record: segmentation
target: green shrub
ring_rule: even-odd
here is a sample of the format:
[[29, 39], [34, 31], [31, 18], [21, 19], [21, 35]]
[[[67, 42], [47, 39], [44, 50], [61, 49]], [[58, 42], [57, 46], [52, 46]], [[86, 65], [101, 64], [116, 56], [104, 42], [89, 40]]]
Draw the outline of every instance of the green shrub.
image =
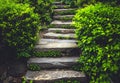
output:
[[110, 83], [110, 79], [116, 77], [120, 76], [120, 8], [118, 7], [112, 7], [108, 5], [103, 5], [105, 4], [97, 3], [99, 4], [89, 6], [79, 10], [78, 11], [73, 20], [74, 20], [74, 25], [77, 29], [76, 34], [78, 41], [79, 39], [78, 44], [82, 51], [82, 53], [79, 60], [79, 64], [81, 65], [80, 70], [84, 71], [90, 78], [90, 83]]
[[97, 1], [95, 0], [62, 0], [63, 3], [68, 4], [72, 7], [79, 7], [83, 6], [94, 3]]
[[29, 0], [30, 4], [35, 7], [35, 12], [39, 13], [41, 16], [40, 20], [42, 21], [40, 22], [47, 24], [51, 22], [52, 21], [51, 17], [52, 19], [53, 8], [52, 4], [53, 0]]
[[[13, 2], [9, 2], [9, 0], [2, 0], [2, 2], [0, 4], [1, 5], [0, 8], [0, 29], [2, 29], [2, 35], [3, 39], [2, 39], [5, 45], [8, 46], [12, 47], [12, 48], [16, 49], [17, 52], [19, 56], [23, 56], [27, 57], [30, 55], [27, 52], [33, 48], [36, 42], [39, 29], [38, 25], [39, 23], [39, 18], [38, 14], [36, 14], [34, 13], [34, 9], [29, 7], [29, 5], [27, 4], [17, 4]], [[4, 3], [6, 4], [3, 4]]]
[[76, 1], [78, 0], [61, 0], [62, 2], [62, 3], [70, 5], [72, 7], [76, 7]]
[[39, 14], [40, 16], [40, 18], [39, 18], [42, 24], [49, 24], [52, 20], [53, 7], [52, 4], [53, 0], [19, 0], [15, 2], [22, 3], [26, 3], [30, 4], [31, 7], [35, 7], [34, 12]]
[[85, 6], [96, 3], [96, 0], [77, 0], [76, 4], [78, 7]]
[[119, 5], [120, 4], [120, 0], [62, 0], [62, 2], [70, 5], [73, 7], [82, 7], [87, 6], [91, 4], [94, 4], [98, 2], [108, 3], [114, 5], [118, 4]]

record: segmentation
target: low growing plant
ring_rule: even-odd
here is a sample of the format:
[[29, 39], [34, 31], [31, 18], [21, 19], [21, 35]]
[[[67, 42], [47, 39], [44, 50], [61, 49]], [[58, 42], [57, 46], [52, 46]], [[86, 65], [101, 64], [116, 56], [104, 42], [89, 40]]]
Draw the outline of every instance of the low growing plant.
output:
[[80, 81], [74, 80], [70, 80], [64, 81], [66, 80], [61, 80], [53, 83], [82, 83]]
[[34, 82], [31, 80], [28, 82], [26, 78], [25, 77], [24, 75], [22, 78], [22, 83], [32, 83]]
[[40, 57], [57, 57], [61, 55], [61, 52], [59, 51], [55, 51], [49, 50], [51, 51], [40, 51], [42, 52], [33, 51], [33, 53], [31, 53], [35, 56]]
[[32, 64], [34, 63], [28, 65], [28, 69], [34, 71], [40, 71], [41, 69], [39, 65], [37, 64]]

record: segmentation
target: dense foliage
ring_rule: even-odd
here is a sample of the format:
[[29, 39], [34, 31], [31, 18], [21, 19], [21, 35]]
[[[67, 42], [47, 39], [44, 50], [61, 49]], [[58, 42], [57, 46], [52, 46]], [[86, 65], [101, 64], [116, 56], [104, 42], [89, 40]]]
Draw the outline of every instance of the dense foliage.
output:
[[118, 4], [119, 5], [120, 4], [120, 0], [62, 0], [62, 2], [70, 5], [73, 7], [80, 7], [87, 6], [91, 4], [96, 4], [94, 3], [100, 2], [112, 4], [116, 4], [114, 5]]
[[30, 6], [35, 8], [34, 11], [34, 12], [39, 14], [40, 16], [40, 18], [39, 18], [43, 25], [44, 24], [49, 24], [50, 23], [52, 19], [51, 20], [52, 16], [53, 10], [52, 12], [53, 8], [52, 4], [53, 0], [15, 0], [16, 2], [21, 3], [26, 3], [30, 4]]
[[120, 77], [120, 7], [113, 7], [108, 5], [104, 5], [104, 4], [99, 3], [95, 5], [91, 5], [82, 9], [79, 9], [77, 13], [74, 18], [74, 24], [77, 29], [76, 33], [78, 40], [78, 44], [82, 51], [82, 53], [79, 60], [80, 66], [81, 64], [80, 70], [84, 71], [90, 78], [90, 83], [110, 83], [111, 78]]
[[37, 36], [39, 29], [38, 24], [39, 26], [39, 18], [38, 14], [34, 13], [34, 9], [32, 8], [27, 4], [17, 4], [8, 0], [2, 0], [0, 4], [0, 28], [2, 31], [2, 40], [6, 46], [8, 46], [15, 49], [16, 50], [18, 55], [21, 56], [29, 57], [28, 56], [30, 55], [27, 52], [33, 48], [36, 42], [37, 38]]

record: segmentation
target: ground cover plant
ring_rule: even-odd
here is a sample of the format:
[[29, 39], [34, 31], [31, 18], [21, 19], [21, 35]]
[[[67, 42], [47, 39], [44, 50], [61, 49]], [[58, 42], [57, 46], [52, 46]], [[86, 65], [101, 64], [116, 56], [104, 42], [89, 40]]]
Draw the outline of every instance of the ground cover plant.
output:
[[[74, 24], [77, 29], [76, 34], [78, 41], [78, 45], [79, 47], [82, 51], [82, 53], [79, 60], [79, 64], [81, 65], [78, 69], [86, 73], [89, 77], [90, 83], [109, 83], [112, 81], [110, 80], [115, 81], [115, 79], [119, 80], [120, 76], [120, 37], [120, 10], [119, 6], [113, 7], [109, 5], [101, 4], [103, 3], [99, 3], [95, 5], [91, 5], [82, 9], [79, 9], [73, 20], [75, 24]], [[116, 81], [115, 83], [117, 83]]]
[[82, 83], [80, 81], [74, 80], [62, 80], [58, 81], [53, 83]]
[[59, 51], [54, 51], [51, 50], [47, 51], [40, 51], [42, 52], [33, 51], [32, 54], [37, 57], [59, 57], [62, 53]]

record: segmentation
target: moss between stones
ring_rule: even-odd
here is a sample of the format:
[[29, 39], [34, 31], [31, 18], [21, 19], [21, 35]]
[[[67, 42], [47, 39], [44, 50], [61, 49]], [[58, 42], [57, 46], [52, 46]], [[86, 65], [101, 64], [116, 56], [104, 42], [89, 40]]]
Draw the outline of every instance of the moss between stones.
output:
[[56, 57], [61, 56], [61, 52], [59, 51], [55, 51], [49, 50], [51, 51], [44, 51], [40, 52], [34, 51], [33, 54], [34, 56], [39, 57]]

